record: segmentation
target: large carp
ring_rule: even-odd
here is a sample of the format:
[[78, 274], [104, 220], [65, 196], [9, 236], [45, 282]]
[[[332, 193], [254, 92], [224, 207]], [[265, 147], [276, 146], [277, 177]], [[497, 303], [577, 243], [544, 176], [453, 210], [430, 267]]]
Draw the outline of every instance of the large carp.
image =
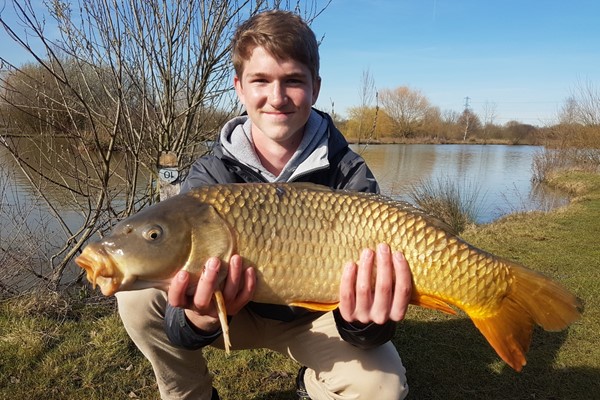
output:
[[[117, 224], [111, 234], [100, 241], [88, 245], [76, 261], [87, 273], [88, 280], [101, 288], [103, 295], [111, 295], [118, 291], [155, 287], [166, 290], [178, 270], [186, 270], [198, 278], [209, 256], [218, 256], [225, 265], [233, 254], [241, 254], [245, 268], [253, 266], [258, 274], [254, 302], [297, 305], [316, 310], [330, 310], [337, 307], [343, 265], [350, 260], [357, 260], [363, 248], [375, 248], [378, 243], [388, 243], [393, 251], [402, 251], [410, 266], [414, 284], [411, 303], [452, 313], [451, 305], [463, 310], [472, 320], [501, 358], [519, 372], [526, 363], [525, 355], [530, 344], [533, 329], [536, 324], [549, 331], [562, 330], [580, 317], [580, 301], [556, 282], [541, 274], [476, 248], [450, 233], [443, 224], [408, 204], [373, 194], [337, 191], [311, 184], [235, 184], [200, 187], [147, 208]], [[220, 293], [215, 294], [226, 345], [229, 341], [226, 314]]]

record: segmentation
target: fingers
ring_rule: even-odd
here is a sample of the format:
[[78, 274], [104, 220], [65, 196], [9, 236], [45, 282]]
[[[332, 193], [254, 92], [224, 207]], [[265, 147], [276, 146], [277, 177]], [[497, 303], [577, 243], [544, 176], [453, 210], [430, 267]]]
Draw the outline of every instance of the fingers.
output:
[[361, 254], [357, 273], [356, 288], [356, 295], [355, 318], [362, 323], [367, 323], [371, 321], [371, 312], [373, 304], [373, 296], [372, 275], [374, 267], [375, 256], [373, 251], [369, 249], [364, 249]]
[[243, 270], [242, 261], [240, 255], [234, 255], [230, 260], [229, 268], [223, 288], [223, 295], [226, 303], [235, 299], [243, 280]]
[[[219, 277], [220, 261], [216, 258], [211, 258], [206, 261], [205, 267], [198, 282], [191, 282], [191, 276], [189, 272], [180, 270], [171, 282], [167, 295], [168, 301], [171, 306], [189, 309], [200, 313], [215, 314], [210, 312], [212, 307], [212, 300], [213, 294], [218, 282]], [[190, 289], [195, 289], [191, 295]]]
[[377, 270], [373, 304], [371, 311], [371, 317], [373, 321], [378, 324], [383, 324], [389, 319], [392, 305], [392, 298], [394, 295], [394, 266], [392, 260], [391, 252], [389, 246], [385, 244], [379, 244], [377, 250], [376, 260], [377, 266]]
[[256, 285], [256, 276], [254, 268], [243, 269], [242, 258], [238, 255], [233, 255], [230, 261], [229, 271], [225, 283], [223, 291], [228, 314], [233, 315], [238, 313], [253, 297]]
[[355, 293], [357, 265], [353, 262], [348, 262], [345, 266], [342, 275], [340, 286], [340, 301], [339, 308], [342, 318], [347, 321], [354, 321], [354, 312], [356, 305], [356, 297]]
[[390, 315], [389, 318], [395, 321], [399, 321], [404, 318], [412, 296], [412, 276], [409, 265], [403, 254], [399, 252], [395, 252], [393, 255], [393, 261], [395, 277], [394, 297], [393, 298]]
[[[347, 264], [344, 269], [340, 285], [340, 303], [339, 310], [344, 319], [351, 322], [372, 323], [383, 324], [389, 320], [399, 321], [404, 318], [411, 297], [412, 287], [412, 278], [408, 263], [401, 253], [397, 252], [392, 254], [389, 246], [381, 243], [377, 248], [376, 255], [372, 250], [366, 249], [362, 252], [358, 265], [352, 262]], [[373, 287], [373, 274], [376, 266], [375, 284]]]
[[187, 305], [188, 301], [186, 293], [189, 282], [189, 274], [185, 271], [179, 271], [175, 277], [171, 282], [167, 295], [169, 304], [174, 307], [184, 307]]
[[212, 303], [213, 295], [218, 283], [219, 275], [220, 263], [219, 259], [215, 257], [211, 257], [207, 261], [193, 296], [193, 306], [196, 311], [201, 314], [214, 314], [213, 310], [214, 308]]

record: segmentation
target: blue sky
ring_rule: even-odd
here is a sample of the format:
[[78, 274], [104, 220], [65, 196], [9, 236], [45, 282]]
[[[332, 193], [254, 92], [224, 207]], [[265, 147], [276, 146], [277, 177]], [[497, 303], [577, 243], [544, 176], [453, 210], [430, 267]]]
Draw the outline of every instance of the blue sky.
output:
[[406, 86], [419, 90], [436, 106], [443, 110], [462, 111], [468, 95], [472, 110], [481, 115], [485, 103], [494, 105], [497, 125], [513, 120], [541, 126], [555, 122], [564, 100], [572, 94], [578, 81], [590, 81], [600, 86], [600, 1], [592, 0], [334, 0], [327, 10], [311, 25], [318, 37], [324, 36], [320, 51], [321, 59], [322, 90], [317, 106], [330, 112], [332, 99], [336, 112], [344, 114], [347, 108], [360, 104], [359, 92], [363, 71], [369, 70], [378, 89]]
[[[472, 110], [482, 115], [485, 102], [494, 107], [496, 125], [514, 120], [541, 126], [556, 122], [557, 115], [566, 98], [572, 94], [577, 82], [590, 81], [600, 87], [600, 1], [592, 0], [335, 0], [311, 25], [318, 38], [323, 38], [320, 51], [323, 83], [317, 107], [329, 112], [333, 101], [335, 112], [344, 115], [348, 108], [359, 105], [362, 73], [369, 69], [378, 90], [406, 86], [420, 91], [440, 110], [463, 111], [467, 95]], [[0, 52], [17, 60], [25, 54], [0, 31]], [[0, 9], [5, 2], [0, 0]]]

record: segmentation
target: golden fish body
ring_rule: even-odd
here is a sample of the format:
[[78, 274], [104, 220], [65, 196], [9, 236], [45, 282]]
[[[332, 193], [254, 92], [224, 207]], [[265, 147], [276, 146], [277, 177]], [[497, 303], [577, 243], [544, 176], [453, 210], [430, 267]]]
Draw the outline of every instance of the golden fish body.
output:
[[[540, 274], [477, 249], [448, 232], [444, 225], [406, 203], [373, 194], [335, 191], [315, 184], [236, 184], [201, 187], [148, 208], [119, 223], [111, 234], [101, 242], [90, 244], [76, 261], [87, 273], [89, 281], [99, 285], [106, 296], [118, 291], [152, 286], [166, 289], [171, 278], [182, 268], [198, 277], [208, 257], [219, 256], [225, 264], [233, 254], [241, 254], [245, 267], [256, 267], [257, 283], [254, 301], [275, 304], [299, 305], [316, 310], [334, 309], [337, 305], [343, 264], [351, 260], [358, 260], [362, 248], [375, 248], [378, 243], [388, 243], [393, 251], [402, 251], [410, 266], [414, 284], [411, 303], [453, 313], [452, 305], [462, 309], [473, 321], [501, 357], [518, 371], [524, 364], [533, 328], [536, 324], [547, 330], [561, 330], [580, 317], [580, 303], [573, 295], [557, 283]], [[225, 310], [220, 310], [225, 342], [228, 343]], [[222, 306], [218, 293], [216, 302]]]

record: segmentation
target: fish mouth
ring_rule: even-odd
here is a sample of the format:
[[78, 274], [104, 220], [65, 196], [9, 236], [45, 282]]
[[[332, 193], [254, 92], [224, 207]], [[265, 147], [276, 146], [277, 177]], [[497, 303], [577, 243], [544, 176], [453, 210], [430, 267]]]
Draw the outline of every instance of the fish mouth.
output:
[[86, 278], [92, 284], [94, 289], [99, 286], [103, 295], [108, 296], [112, 295], [118, 291], [122, 285], [123, 279], [123, 275], [111, 258], [102, 247], [90, 245], [84, 249], [81, 255], [75, 259], [75, 263], [80, 267], [86, 271]]

